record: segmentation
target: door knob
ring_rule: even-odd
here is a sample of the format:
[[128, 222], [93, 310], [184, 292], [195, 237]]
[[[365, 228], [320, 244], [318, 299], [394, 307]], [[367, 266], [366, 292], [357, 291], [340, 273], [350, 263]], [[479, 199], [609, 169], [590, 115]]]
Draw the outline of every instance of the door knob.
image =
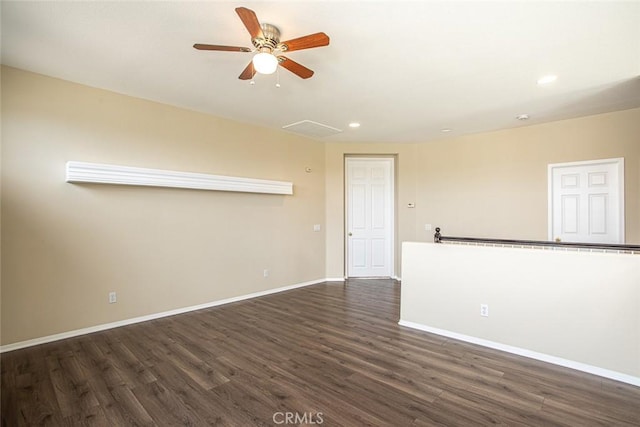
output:
[[352, 232], [350, 232], [349, 231], [348, 236], [352, 236]]

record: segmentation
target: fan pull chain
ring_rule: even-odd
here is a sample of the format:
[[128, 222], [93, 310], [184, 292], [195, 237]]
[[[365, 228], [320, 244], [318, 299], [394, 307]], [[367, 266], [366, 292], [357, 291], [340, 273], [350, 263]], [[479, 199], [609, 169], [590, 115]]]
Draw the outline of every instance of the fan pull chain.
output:
[[280, 88], [281, 86], [279, 80], [279, 66], [276, 70], [276, 80], [277, 78], [276, 85], [275, 83], [276, 88]]

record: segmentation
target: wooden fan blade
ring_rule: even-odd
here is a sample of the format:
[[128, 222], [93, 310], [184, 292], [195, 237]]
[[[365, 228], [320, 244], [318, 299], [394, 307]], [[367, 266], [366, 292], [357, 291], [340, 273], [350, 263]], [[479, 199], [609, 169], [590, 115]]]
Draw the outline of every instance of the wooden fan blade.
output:
[[263, 33], [260, 24], [254, 11], [243, 7], [239, 7], [235, 9], [240, 18], [245, 26], [249, 32], [252, 38], [263, 38]]
[[229, 46], [216, 45], [202, 44], [195, 44], [192, 46], [196, 49], [201, 50], [223, 51], [236, 52], [251, 52], [250, 48], [243, 47]]
[[313, 76], [314, 72], [300, 64], [283, 56], [279, 56], [278, 58], [283, 60], [279, 62], [279, 66], [280, 65], [295, 74], [304, 79], [309, 78]]
[[256, 72], [252, 62], [250, 62], [240, 75], [238, 79], [244, 80], [248, 80], [252, 79]]
[[330, 40], [328, 36], [322, 32], [317, 33], [290, 40], [282, 42], [278, 45], [282, 47], [282, 50], [287, 52], [292, 51], [312, 48], [329, 45]]

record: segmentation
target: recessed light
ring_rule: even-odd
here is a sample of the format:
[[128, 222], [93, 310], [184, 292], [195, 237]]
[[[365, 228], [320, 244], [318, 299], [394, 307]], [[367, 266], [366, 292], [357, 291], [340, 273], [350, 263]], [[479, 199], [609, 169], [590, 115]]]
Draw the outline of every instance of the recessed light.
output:
[[557, 80], [557, 76], [555, 75], [547, 75], [538, 79], [537, 82], [538, 85], [546, 85], [554, 82]]
[[516, 119], [522, 121], [530, 119], [528, 114], [521, 114], [517, 116], [516, 115]]
[[360, 127], [360, 123], [356, 122], [351, 122], [350, 124], [349, 122], [349, 127], [352, 128], [356, 128]]
[[447, 133], [452, 131], [452, 129], [448, 128], [444, 128], [440, 130], [442, 131], [440, 132]]

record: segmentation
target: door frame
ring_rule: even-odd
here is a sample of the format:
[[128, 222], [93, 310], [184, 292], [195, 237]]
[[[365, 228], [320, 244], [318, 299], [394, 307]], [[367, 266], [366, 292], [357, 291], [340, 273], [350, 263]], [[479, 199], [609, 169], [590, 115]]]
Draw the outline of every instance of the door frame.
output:
[[396, 254], [396, 210], [397, 206], [396, 201], [396, 173], [397, 155], [389, 154], [344, 154], [343, 163], [343, 221], [344, 263], [344, 275], [345, 279], [349, 279], [349, 256], [348, 215], [348, 187], [349, 183], [348, 168], [347, 164], [349, 160], [389, 160], [391, 163], [390, 179], [391, 178], [389, 198], [391, 202], [390, 235], [390, 278], [397, 279], [395, 266]]
[[618, 181], [619, 203], [619, 223], [620, 243], [624, 244], [626, 240], [625, 233], [625, 203], [624, 180], [624, 158], [616, 158], [582, 161], [560, 163], [548, 164], [548, 240], [551, 241], [554, 239], [553, 234], [553, 173], [555, 168], [587, 166], [601, 164], [617, 164], [618, 168]]

